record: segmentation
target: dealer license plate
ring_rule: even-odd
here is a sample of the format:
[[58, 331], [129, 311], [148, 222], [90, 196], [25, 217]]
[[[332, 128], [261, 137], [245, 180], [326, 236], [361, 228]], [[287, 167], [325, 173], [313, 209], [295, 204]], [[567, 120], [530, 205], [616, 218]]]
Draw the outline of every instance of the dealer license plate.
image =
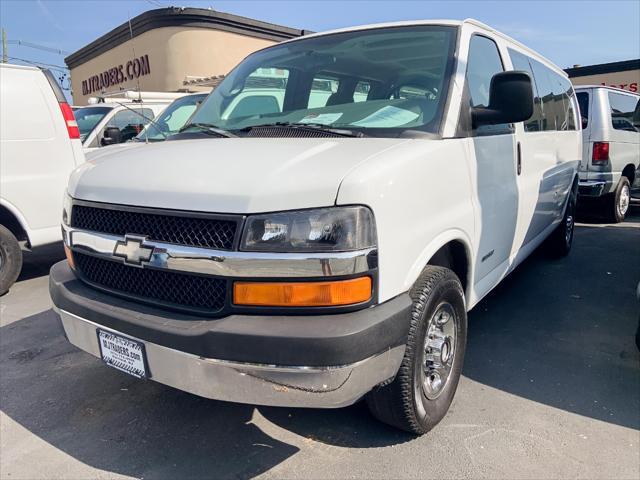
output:
[[144, 345], [140, 342], [109, 332], [98, 329], [97, 331], [101, 355], [104, 362], [108, 365], [138, 378], [144, 378], [148, 377]]

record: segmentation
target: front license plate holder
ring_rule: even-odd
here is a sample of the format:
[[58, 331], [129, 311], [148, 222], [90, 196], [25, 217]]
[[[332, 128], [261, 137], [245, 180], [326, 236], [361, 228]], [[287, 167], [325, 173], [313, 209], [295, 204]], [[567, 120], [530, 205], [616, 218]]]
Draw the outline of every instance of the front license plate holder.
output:
[[150, 377], [144, 344], [138, 341], [122, 335], [100, 329], [96, 330], [102, 360], [108, 365], [142, 380]]

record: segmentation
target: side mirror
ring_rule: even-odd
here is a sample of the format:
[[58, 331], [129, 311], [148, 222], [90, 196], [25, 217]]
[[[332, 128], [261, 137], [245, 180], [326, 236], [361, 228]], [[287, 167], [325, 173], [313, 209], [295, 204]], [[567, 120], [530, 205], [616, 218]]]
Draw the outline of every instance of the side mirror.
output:
[[471, 112], [473, 128], [485, 125], [492, 125], [525, 121], [533, 115], [533, 94], [531, 78], [527, 72], [521, 71], [509, 71], [496, 74], [491, 79], [489, 102], [489, 106], [473, 108]]
[[116, 127], [107, 127], [104, 132], [101, 141], [101, 146], [105, 146], [122, 143], [122, 138], [120, 129]]

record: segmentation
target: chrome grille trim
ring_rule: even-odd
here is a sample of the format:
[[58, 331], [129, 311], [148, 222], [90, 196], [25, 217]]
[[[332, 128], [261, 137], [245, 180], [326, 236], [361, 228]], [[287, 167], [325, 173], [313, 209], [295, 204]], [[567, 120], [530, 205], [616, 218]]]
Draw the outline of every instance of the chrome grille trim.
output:
[[[182, 272], [188, 272], [223, 277], [246, 278], [288, 278], [345, 276], [367, 272], [377, 267], [376, 248], [345, 252], [296, 253], [246, 252], [221, 250], [172, 244], [148, 240], [145, 245], [153, 246], [154, 250], [149, 262], [142, 265]], [[113, 255], [117, 242], [125, 240], [125, 236], [100, 233], [77, 229], [63, 225], [63, 236], [67, 245], [73, 250], [84, 252], [114, 260], [125, 262], [122, 258]]]

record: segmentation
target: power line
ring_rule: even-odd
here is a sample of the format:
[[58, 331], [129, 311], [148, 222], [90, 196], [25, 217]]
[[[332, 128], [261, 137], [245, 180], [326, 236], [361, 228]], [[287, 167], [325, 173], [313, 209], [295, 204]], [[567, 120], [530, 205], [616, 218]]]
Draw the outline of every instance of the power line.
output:
[[43, 62], [38, 62], [16, 57], [9, 56], [8, 58], [11, 60], [15, 60], [38, 66], [44, 66], [48, 68], [60, 71], [65, 73], [69, 71], [69, 69], [65, 67], [53, 64], [51, 64]]
[[45, 51], [62, 55], [69, 55], [69, 53], [63, 50], [42, 45], [35, 43], [30, 42], [21, 40], [8, 40], [7, 43], [17, 45], [24, 46]]

